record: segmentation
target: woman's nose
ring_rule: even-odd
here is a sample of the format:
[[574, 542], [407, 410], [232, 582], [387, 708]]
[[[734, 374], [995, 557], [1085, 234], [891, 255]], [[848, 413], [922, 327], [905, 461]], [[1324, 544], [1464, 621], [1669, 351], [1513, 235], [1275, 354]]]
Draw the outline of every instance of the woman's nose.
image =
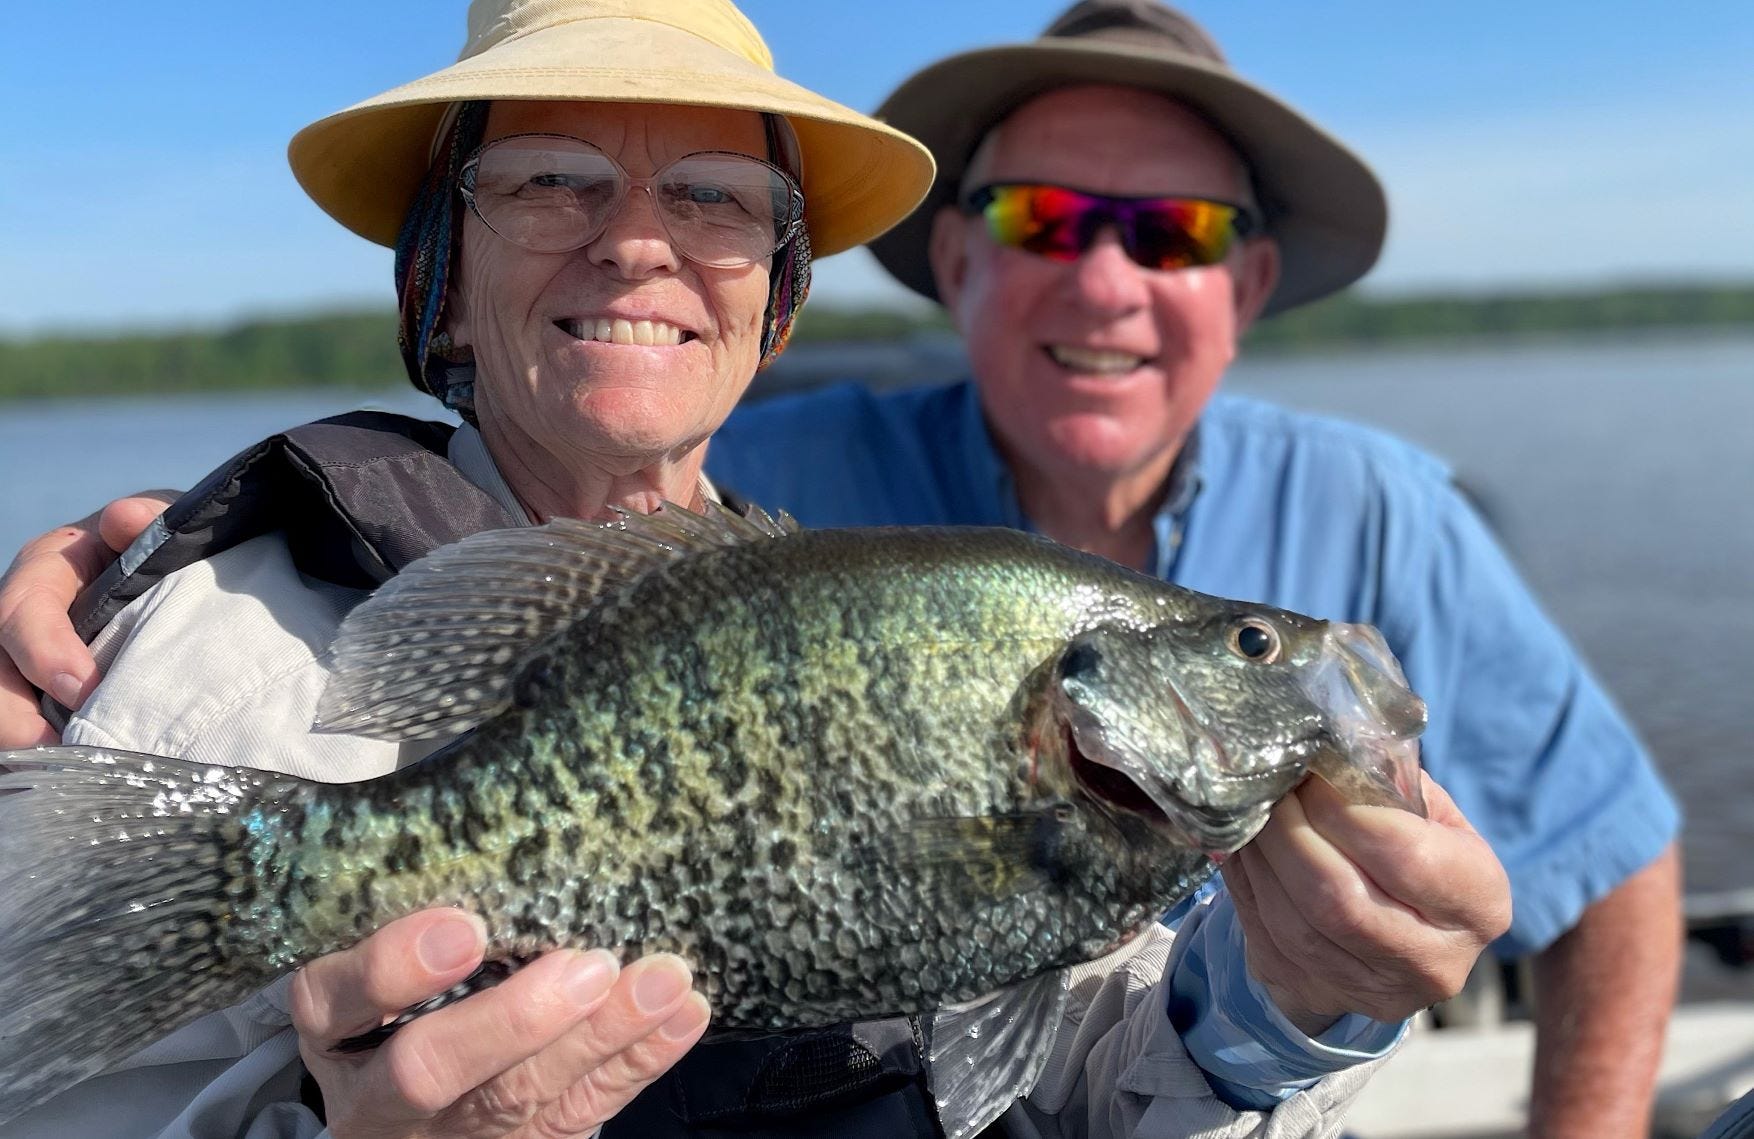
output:
[[593, 264], [616, 267], [624, 278], [638, 279], [660, 272], [677, 272], [682, 259], [665, 227], [651, 190], [644, 183], [629, 186], [601, 233], [587, 245], [586, 253]]

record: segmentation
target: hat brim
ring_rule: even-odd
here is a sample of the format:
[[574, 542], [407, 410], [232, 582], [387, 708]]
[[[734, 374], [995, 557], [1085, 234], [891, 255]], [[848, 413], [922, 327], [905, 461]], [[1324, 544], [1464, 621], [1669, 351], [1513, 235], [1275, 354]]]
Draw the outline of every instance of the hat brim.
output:
[[1250, 169], [1260, 204], [1281, 253], [1281, 278], [1263, 313], [1270, 314], [1331, 294], [1363, 276], [1378, 258], [1386, 235], [1387, 207], [1382, 187], [1367, 165], [1343, 145], [1281, 101], [1218, 64], [1119, 44], [1070, 41], [1014, 45], [973, 51], [942, 60], [905, 80], [876, 113], [878, 118], [926, 143], [938, 162], [936, 179], [919, 210], [870, 245], [879, 262], [901, 283], [932, 300], [939, 300], [927, 253], [932, 222], [939, 209], [952, 203], [974, 148], [995, 124], [1028, 100], [1053, 89], [1079, 83], [1133, 87], [1171, 97], [1200, 114], [1231, 142]]
[[[801, 149], [807, 226], [815, 254], [822, 257], [866, 242], [909, 214], [932, 182], [931, 154], [909, 136], [786, 80], [748, 60], [681, 29], [640, 19], [599, 18], [561, 23], [523, 35], [316, 122], [294, 135], [287, 154], [296, 178], [314, 201], [348, 229], [380, 245], [393, 246], [406, 212], [426, 172], [433, 135], [449, 104], [473, 100], [537, 100], [653, 103], [725, 107], [786, 115]], [[643, 61], [636, 65], [605, 64], [614, 60]]]

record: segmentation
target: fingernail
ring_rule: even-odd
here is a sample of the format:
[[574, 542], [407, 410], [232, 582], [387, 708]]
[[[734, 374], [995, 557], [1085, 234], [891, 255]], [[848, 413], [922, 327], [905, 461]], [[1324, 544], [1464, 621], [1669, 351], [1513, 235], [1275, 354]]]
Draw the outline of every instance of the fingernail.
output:
[[581, 1008], [591, 1006], [607, 992], [619, 970], [617, 960], [604, 950], [593, 950], [582, 955], [572, 963], [562, 983], [565, 991], [571, 1000]]
[[643, 1012], [652, 1013], [673, 1003], [688, 987], [690, 980], [686, 969], [677, 962], [668, 961], [655, 963], [643, 970], [634, 987], [633, 995], [636, 1006]]
[[438, 973], [450, 972], [467, 964], [475, 958], [485, 946], [485, 927], [478, 919], [471, 916], [461, 916], [441, 921], [429, 927], [418, 939], [416, 952], [422, 965], [431, 972]]
[[689, 999], [680, 1010], [671, 1016], [658, 1030], [659, 1034], [665, 1038], [672, 1041], [685, 1039], [697, 1032], [702, 1025], [703, 1021], [710, 1018], [710, 1010], [706, 1006], [705, 998], [697, 995]]
[[78, 709], [82, 702], [84, 685], [77, 677], [67, 673], [57, 673], [50, 680], [50, 692], [54, 699], [70, 711]]

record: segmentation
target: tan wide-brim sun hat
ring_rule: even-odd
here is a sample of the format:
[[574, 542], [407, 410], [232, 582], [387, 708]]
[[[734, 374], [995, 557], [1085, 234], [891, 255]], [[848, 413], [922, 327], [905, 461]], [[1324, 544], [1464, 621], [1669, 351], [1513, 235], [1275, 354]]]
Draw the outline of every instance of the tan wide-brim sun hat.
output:
[[1264, 312], [1278, 312], [1339, 290], [1365, 274], [1381, 252], [1387, 225], [1386, 199], [1379, 181], [1360, 158], [1282, 101], [1234, 74], [1208, 35], [1185, 15], [1152, 0], [1085, 0], [1071, 8], [1033, 42], [971, 51], [944, 59], [909, 77], [880, 107], [876, 116], [927, 143], [938, 163], [937, 178], [923, 205], [913, 216], [870, 244], [879, 262], [904, 285], [931, 299], [938, 299], [927, 254], [932, 220], [941, 207], [953, 204], [969, 159], [987, 132], [1026, 101], [1055, 88], [1083, 83], [1129, 86], [1168, 96], [1198, 112], [1234, 146], [1249, 168], [1268, 229], [1281, 250], [1281, 279]]
[[347, 228], [378, 244], [391, 246], [427, 170], [436, 129], [450, 104], [474, 100], [568, 100], [699, 105], [775, 113], [787, 117], [800, 143], [807, 226], [815, 255], [823, 256], [866, 242], [908, 214], [932, 183], [933, 165], [929, 152], [909, 136], [775, 75], [770, 52], [754, 27], [728, 0], [474, 0], [469, 9], [467, 42], [455, 64], [331, 115], [301, 130], [290, 142], [289, 158], [297, 180], [316, 203]]

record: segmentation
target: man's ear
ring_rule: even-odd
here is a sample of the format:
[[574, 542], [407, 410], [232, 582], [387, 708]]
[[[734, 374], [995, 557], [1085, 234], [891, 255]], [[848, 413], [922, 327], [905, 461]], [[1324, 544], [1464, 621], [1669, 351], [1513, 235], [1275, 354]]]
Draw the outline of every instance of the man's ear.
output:
[[954, 317], [957, 312], [966, 276], [968, 260], [968, 223], [963, 214], [953, 206], [948, 205], [939, 208], [933, 220], [928, 247], [928, 255], [940, 301]]
[[1236, 330], [1239, 337], [1254, 323], [1271, 296], [1279, 280], [1281, 260], [1277, 243], [1270, 236], [1261, 236], [1247, 242], [1242, 251], [1240, 262], [1233, 277], [1236, 309]]

